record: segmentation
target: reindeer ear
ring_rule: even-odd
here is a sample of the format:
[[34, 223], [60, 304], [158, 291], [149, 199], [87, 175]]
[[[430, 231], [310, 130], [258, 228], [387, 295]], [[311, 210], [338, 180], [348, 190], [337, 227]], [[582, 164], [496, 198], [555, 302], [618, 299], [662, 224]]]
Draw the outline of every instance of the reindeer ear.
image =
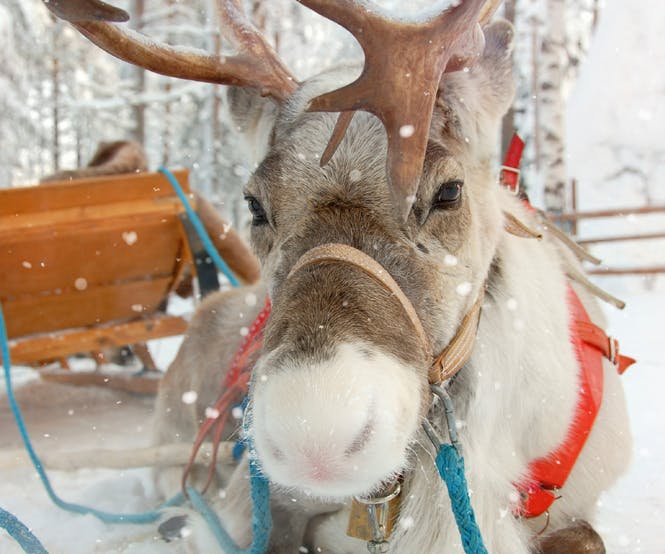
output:
[[495, 154], [496, 146], [496, 139], [501, 119], [510, 106], [514, 95], [515, 87], [512, 72], [512, 61], [513, 29], [511, 24], [503, 20], [499, 20], [484, 28], [485, 48], [481, 57], [468, 71], [458, 71], [444, 74], [441, 81], [439, 94], [443, 96], [447, 110], [441, 112], [448, 124], [461, 138], [475, 150], [475, 154], [484, 158]]
[[229, 87], [227, 91], [228, 107], [232, 121], [237, 130], [244, 136], [252, 158], [251, 162], [256, 165], [261, 162], [266, 155], [271, 145], [274, 126], [278, 111], [277, 105], [271, 100], [260, 95], [259, 90], [241, 87]]
[[514, 31], [513, 27], [508, 21], [498, 20], [484, 28], [486, 42], [484, 51], [477, 66], [472, 69], [472, 73], [486, 82], [481, 83], [485, 92], [483, 100], [485, 104], [484, 108], [490, 113], [494, 113], [498, 117], [502, 117], [511, 105], [515, 91], [515, 86], [512, 69], [512, 58]]

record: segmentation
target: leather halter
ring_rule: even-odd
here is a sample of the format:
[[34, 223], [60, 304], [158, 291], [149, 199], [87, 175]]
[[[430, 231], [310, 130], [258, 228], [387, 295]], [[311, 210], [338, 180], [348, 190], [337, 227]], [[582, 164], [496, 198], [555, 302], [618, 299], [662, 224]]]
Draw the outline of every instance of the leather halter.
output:
[[387, 270], [372, 257], [351, 246], [339, 243], [328, 243], [313, 248], [302, 255], [290, 271], [287, 279], [306, 267], [321, 263], [342, 263], [359, 269], [383, 286], [399, 302], [412, 325], [421, 344], [428, 358], [433, 360], [428, 371], [428, 376], [430, 384], [439, 384], [455, 375], [466, 363], [470, 357], [478, 325], [484, 292], [484, 286], [477, 300], [463, 319], [455, 335], [443, 352], [434, 358], [431, 341], [428, 337], [413, 305]]

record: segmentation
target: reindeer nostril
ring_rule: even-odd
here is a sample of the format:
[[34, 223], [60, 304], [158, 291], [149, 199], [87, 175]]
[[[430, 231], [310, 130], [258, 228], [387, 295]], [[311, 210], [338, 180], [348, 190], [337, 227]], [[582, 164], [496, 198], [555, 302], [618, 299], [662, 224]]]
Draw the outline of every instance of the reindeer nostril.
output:
[[356, 437], [350, 446], [345, 451], [345, 456], [350, 456], [359, 452], [366, 445], [370, 438], [373, 432], [373, 419], [370, 417], [365, 425]]

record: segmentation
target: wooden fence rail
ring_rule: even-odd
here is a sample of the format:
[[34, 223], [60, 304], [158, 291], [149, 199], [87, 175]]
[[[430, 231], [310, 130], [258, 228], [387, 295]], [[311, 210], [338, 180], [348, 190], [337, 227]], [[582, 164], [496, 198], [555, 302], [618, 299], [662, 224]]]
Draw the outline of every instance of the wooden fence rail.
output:
[[557, 221], [577, 221], [581, 219], [603, 218], [630, 215], [641, 215], [655, 213], [665, 213], [665, 206], [644, 206], [640, 207], [599, 210], [595, 211], [579, 212], [575, 211], [554, 216]]
[[[571, 211], [563, 214], [550, 214], [554, 222], [568, 229], [576, 242], [582, 245], [628, 241], [665, 239], [665, 231], [659, 232], [640, 233], [621, 235], [613, 235], [594, 237], [580, 237], [578, 233], [578, 222], [582, 220], [605, 218], [613, 218], [634, 215], [643, 215], [659, 213], [665, 213], [665, 205], [607, 209], [581, 212], [577, 210], [577, 182], [573, 179], [571, 183]], [[588, 274], [613, 276], [626, 275], [646, 275], [665, 274], [665, 265], [653, 265], [655, 266], [625, 268], [609, 267], [591, 268]], [[663, 258], [665, 262], [665, 253]]]

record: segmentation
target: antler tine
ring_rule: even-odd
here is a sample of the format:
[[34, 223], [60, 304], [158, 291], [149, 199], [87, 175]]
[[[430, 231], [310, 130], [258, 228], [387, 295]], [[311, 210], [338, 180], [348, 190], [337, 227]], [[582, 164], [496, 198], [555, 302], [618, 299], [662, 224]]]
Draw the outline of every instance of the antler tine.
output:
[[386, 129], [388, 140], [388, 174], [395, 201], [404, 220], [408, 216], [421, 174], [436, 94], [442, 74], [469, 65], [481, 54], [484, 47], [484, 37], [477, 22], [486, 0], [466, 0], [423, 23], [394, 20], [385, 16], [377, 6], [368, 1], [341, 0], [334, 2], [322, 0], [297, 0], [302, 4], [341, 25], [351, 32], [361, 45], [365, 54], [365, 62], [362, 74], [351, 84], [316, 98], [311, 102], [309, 110], [343, 112], [361, 109], [372, 113], [380, 119]]
[[[217, 9], [223, 28], [226, 32], [225, 36], [237, 46], [241, 53], [240, 59], [249, 59], [260, 60], [265, 75], [270, 77], [269, 82], [271, 87], [285, 93], [277, 100], [282, 101], [296, 90], [298, 84], [272, 47], [265, 39], [264, 35], [260, 32], [246, 15], [241, 0], [216, 0]], [[273, 96], [270, 89], [266, 86], [260, 87], [263, 95]]]
[[49, 0], [47, 3], [48, 9], [61, 19], [71, 22], [87, 20], [114, 22], [125, 22], [129, 20], [129, 16], [127, 12], [99, 0]]
[[[241, 9], [240, 14], [233, 12], [240, 9], [236, 3], [226, 10], [234, 16], [228, 19], [235, 25], [234, 34], [242, 48], [242, 52], [235, 56], [217, 56], [186, 49], [175, 48], [146, 37], [129, 29], [123, 29], [105, 21], [120, 21], [129, 19], [113, 19], [120, 12], [126, 16], [125, 12], [98, 0], [43, 0], [47, 7], [57, 16], [67, 20], [93, 43], [116, 57], [154, 72], [173, 77], [219, 84], [256, 88], [263, 94], [282, 102], [297, 88], [297, 82], [279, 60], [275, 53], [246, 18], [246, 28], [254, 31], [237, 35], [237, 27], [244, 14]], [[224, 15], [224, 7], [220, 5], [220, 14]]]
[[487, 0], [480, 12], [478, 21], [481, 26], [487, 25], [490, 21], [492, 17], [500, 5], [503, 0]]

